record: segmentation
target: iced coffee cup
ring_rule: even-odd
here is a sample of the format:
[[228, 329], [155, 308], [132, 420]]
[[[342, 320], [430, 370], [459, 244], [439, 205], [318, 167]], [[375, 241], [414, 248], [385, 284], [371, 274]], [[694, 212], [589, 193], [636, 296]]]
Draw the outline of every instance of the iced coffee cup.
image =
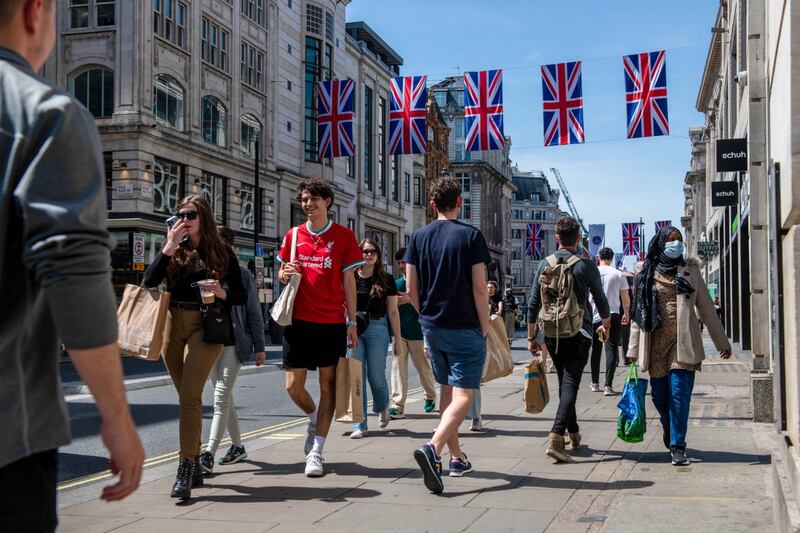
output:
[[201, 298], [203, 304], [210, 304], [215, 301], [215, 297], [214, 293], [211, 288], [216, 280], [209, 279], [203, 280], [196, 282], [200, 292]]

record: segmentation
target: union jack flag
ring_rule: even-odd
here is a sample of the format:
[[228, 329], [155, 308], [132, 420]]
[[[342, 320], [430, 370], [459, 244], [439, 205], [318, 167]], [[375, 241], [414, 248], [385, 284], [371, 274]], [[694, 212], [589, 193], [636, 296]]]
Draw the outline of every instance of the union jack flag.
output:
[[655, 221], [655, 233], [657, 234], [663, 227], [667, 227], [672, 226], [672, 221], [670, 220], [662, 220], [660, 221]]
[[627, 138], [636, 138], [669, 135], [667, 100], [667, 88], [665, 58], [665, 51], [626, 55], [623, 59], [625, 74], [626, 100], [628, 125]]
[[634, 222], [635, 223], [622, 223], [623, 256], [640, 256], [640, 247], [639, 224]]
[[354, 82], [350, 80], [330, 80], [318, 82], [318, 117], [319, 157], [324, 158], [347, 156], [353, 156], [355, 149], [353, 138], [353, 118]]
[[475, 151], [501, 149], [504, 147], [503, 120], [502, 69], [485, 71], [469, 72], [464, 73], [465, 93], [465, 110], [466, 151]]
[[526, 254], [536, 259], [541, 259], [543, 252], [542, 247], [543, 239], [542, 228], [541, 224], [529, 223], [526, 227]]
[[410, 76], [408, 77], [396, 77], [391, 80], [390, 85], [389, 142], [389, 151], [390, 155], [407, 154], [421, 154], [426, 152], [426, 109], [427, 97], [426, 76]]
[[541, 67], [543, 94], [544, 146], [579, 144], [584, 142], [582, 84], [581, 61], [547, 65]]

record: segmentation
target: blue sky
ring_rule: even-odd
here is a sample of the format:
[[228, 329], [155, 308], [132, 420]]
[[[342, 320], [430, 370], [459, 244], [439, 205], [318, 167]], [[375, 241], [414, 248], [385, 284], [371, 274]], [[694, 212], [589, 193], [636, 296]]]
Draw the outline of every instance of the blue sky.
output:
[[[669, 218], [678, 227], [683, 208], [682, 183], [690, 162], [689, 126], [703, 123], [703, 116], [695, 110], [695, 102], [719, 2], [707, 0], [673, 0], [669, 2], [643, 2], [608, 0], [576, 0], [555, 2], [512, 0], [353, 0], [347, 9], [347, 21], [365, 20], [404, 60], [402, 75], [428, 75], [429, 84], [466, 70], [504, 68], [504, 133], [512, 137], [511, 159], [523, 170], [559, 168], [584, 223], [606, 223], [606, 243], [618, 251], [621, 246], [621, 223], [644, 219], [647, 240], [653, 235], [653, 221]], [[670, 136], [626, 141], [626, 125], [622, 55], [666, 49]], [[540, 64], [583, 60], [584, 124], [587, 144], [543, 148]]]

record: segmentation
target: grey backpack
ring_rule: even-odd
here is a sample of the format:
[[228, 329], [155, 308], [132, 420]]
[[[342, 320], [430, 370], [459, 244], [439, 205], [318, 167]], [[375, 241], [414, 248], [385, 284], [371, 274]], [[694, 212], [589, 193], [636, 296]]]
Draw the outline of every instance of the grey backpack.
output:
[[539, 276], [541, 308], [538, 319], [545, 337], [556, 338], [569, 338], [574, 336], [582, 329], [584, 310], [580, 304], [574, 289], [574, 278], [572, 269], [582, 258], [576, 254], [566, 259], [559, 259], [555, 255], [551, 255], [546, 258], [548, 264]]

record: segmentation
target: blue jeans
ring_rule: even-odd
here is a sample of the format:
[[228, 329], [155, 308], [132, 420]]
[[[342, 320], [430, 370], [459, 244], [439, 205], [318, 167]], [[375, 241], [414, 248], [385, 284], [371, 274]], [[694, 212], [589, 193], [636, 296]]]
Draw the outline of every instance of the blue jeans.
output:
[[434, 377], [437, 383], [464, 389], [479, 389], [481, 376], [486, 355], [486, 339], [482, 334], [479, 328], [469, 329], [450, 329], [432, 326], [422, 326], [425, 343], [428, 349]]
[[389, 387], [386, 372], [387, 353], [390, 340], [387, 319], [385, 317], [378, 319], [370, 319], [368, 327], [359, 338], [359, 344], [353, 356], [362, 362], [363, 404], [364, 419], [361, 423], [353, 424], [353, 429], [367, 430], [367, 394], [366, 387], [368, 382], [372, 393], [374, 413], [380, 413], [388, 408], [389, 400]]
[[665, 432], [668, 427], [670, 434], [670, 446], [685, 448], [691, 397], [695, 378], [695, 372], [681, 369], [672, 369], [666, 376], [659, 378], [651, 378], [651, 393], [653, 402], [660, 415], [660, 419]]

